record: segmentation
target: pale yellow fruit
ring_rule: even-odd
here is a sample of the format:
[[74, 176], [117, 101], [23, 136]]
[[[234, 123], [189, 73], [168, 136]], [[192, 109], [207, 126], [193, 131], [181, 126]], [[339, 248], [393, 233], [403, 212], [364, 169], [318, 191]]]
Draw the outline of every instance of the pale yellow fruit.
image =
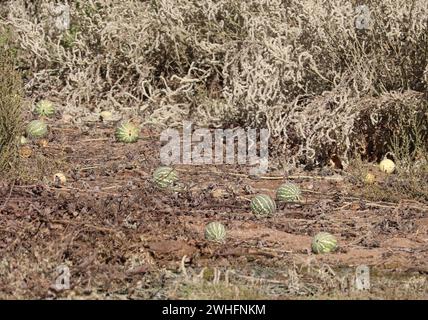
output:
[[28, 143], [28, 139], [26, 137], [22, 136], [20, 138], [20, 145], [24, 145]]
[[364, 182], [367, 184], [373, 184], [375, 181], [375, 176], [371, 173], [367, 173], [367, 175], [365, 177]]
[[64, 174], [62, 173], [56, 173], [54, 176], [54, 183], [57, 185], [62, 185], [66, 183], [66, 178]]
[[102, 111], [99, 115], [101, 121], [108, 121], [112, 119], [113, 115], [110, 111]]
[[386, 173], [389, 174], [393, 173], [395, 169], [395, 165], [393, 161], [389, 159], [385, 158], [380, 162], [379, 167], [381, 171]]

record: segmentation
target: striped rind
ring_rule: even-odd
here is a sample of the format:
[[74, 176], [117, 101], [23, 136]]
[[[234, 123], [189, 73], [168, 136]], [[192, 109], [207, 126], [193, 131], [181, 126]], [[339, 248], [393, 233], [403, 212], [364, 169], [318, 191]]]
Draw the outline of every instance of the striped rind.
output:
[[256, 216], [260, 217], [267, 216], [271, 216], [276, 210], [276, 205], [275, 203], [270, 196], [263, 194], [259, 194], [252, 199], [250, 206], [252, 211]]
[[42, 100], [36, 105], [35, 112], [40, 116], [47, 116], [47, 117], [51, 116], [55, 113], [55, 109], [52, 103], [53, 102], [51, 102], [47, 100]]
[[26, 131], [28, 136], [34, 138], [38, 138], [42, 137], [47, 134], [47, 125], [41, 120], [32, 120], [27, 126]]
[[116, 134], [115, 132], [116, 139], [120, 142], [128, 143], [132, 143], [137, 141], [139, 137], [139, 127], [131, 123], [127, 122], [128, 123], [122, 123], [116, 130]]
[[299, 201], [300, 199], [301, 191], [298, 185], [291, 183], [287, 183], [280, 186], [277, 191], [277, 195], [276, 196], [279, 201], [287, 201], [285, 202]]
[[206, 226], [205, 231], [205, 238], [210, 241], [217, 242], [224, 242], [224, 241], [226, 237], [226, 230], [223, 224], [222, 224], [218, 222], [211, 222]]
[[320, 232], [313, 238], [312, 245], [312, 251], [315, 253], [328, 253], [333, 251], [337, 249], [337, 241], [335, 237], [329, 233], [325, 232]]
[[153, 174], [153, 180], [156, 185], [160, 188], [164, 188], [173, 187], [174, 185], [178, 180], [178, 175], [176, 171], [173, 168], [164, 166], [165, 167], [160, 167], [155, 170]]

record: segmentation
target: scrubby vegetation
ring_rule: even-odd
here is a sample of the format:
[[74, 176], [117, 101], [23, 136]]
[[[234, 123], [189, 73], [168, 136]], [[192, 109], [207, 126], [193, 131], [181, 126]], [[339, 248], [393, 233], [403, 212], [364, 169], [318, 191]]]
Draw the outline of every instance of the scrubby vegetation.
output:
[[48, 96], [62, 102], [64, 108], [82, 116], [93, 110], [113, 109], [141, 116], [146, 123], [181, 125], [182, 119], [192, 119], [202, 126], [249, 126], [268, 127], [276, 143], [272, 152], [286, 154], [282, 164], [287, 167], [302, 163], [325, 164], [334, 153], [346, 163], [363, 148], [363, 156], [370, 161], [377, 160], [388, 151], [389, 134], [402, 120], [407, 122], [417, 104], [422, 128], [427, 126], [427, 107], [426, 96], [428, 76], [427, 52], [428, 34], [428, 9], [425, 0], [403, 0], [371, 1], [367, 4], [370, 12], [367, 28], [356, 28], [356, 22], [362, 13], [356, 10], [358, 1], [333, 0], [326, 3], [314, 0], [200, 1], [177, 0], [127, 1], [116, 0], [100, 1], [91, 0], [71, 2], [71, 23], [67, 31], [58, 31], [51, 27], [56, 14], [51, 3], [44, 1], [9, 1], [2, 23], [13, 27], [17, 35], [16, 40], [22, 49], [21, 64], [27, 73], [26, 90], [34, 100]]
[[17, 149], [22, 128], [22, 82], [20, 73], [16, 69], [14, 58], [14, 50], [10, 41], [10, 34], [7, 30], [0, 28], [0, 175], [4, 176], [6, 171], [9, 171], [10, 167], [15, 163], [17, 154]]

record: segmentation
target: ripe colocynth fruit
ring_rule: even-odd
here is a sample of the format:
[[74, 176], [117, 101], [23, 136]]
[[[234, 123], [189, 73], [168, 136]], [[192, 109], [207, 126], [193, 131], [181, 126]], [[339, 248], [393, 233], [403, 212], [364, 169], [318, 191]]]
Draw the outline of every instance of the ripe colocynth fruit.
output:
[[67, 180], [64, 174], [60, 172], [54, 175], [54, 184], [57, 185], [61, 185], [65, 184]]
[[391, 160], [386, 158], [382, 160], [379, 165], [380, 170], [388, 174], [390, 174], [394, 172], [395, 170], [395, 163]]

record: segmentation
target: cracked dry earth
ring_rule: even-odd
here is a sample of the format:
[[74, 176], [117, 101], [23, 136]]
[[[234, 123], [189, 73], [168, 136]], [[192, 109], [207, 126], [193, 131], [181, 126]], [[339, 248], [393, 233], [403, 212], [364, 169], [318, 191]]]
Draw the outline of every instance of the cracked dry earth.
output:
[[[64, 186], [54, 186], [51, 177], [30, 183], [0, 183], [0, 298], [106, 298], [131, 299], [187, 298], [180, 293], [183, 283], [204, 278], [204, 270], [221, 270], [220, 283], [248, 287], [255, 286], [260, 295], [256, 297], [277, 299], [331, 297], [362, 297], [336, 279], [353, 273], [358, 265], [364, 264], [370, 267], [373, 281], [371, 291], [363, 294], [369, 298], [428, 298], [428, 204], [404, 199], [399, 203], [375, 203], [354, 196], [355, 189], [360, 187], [347, 180], [346, 175], [333, 172], [327, 176], [319, 176], [312, 172], [302, 172], [289, 178], [300, 185], [305, 192], [301, 203], [279, 204], [276, 216], [269, 219], [256, 219], [249, 210], [249, 201], [253, 193], [262, 192], [275, 196], [275, 190], [284, 180], [278, 172], [270, 172], [269, 177], [249, 178], [247, 168], [235, 166], [176, 166], [188, 190], [181, 193], [170, 193], [156, 189], [151, 182], [151, 173], [159, 164], [160, 139], [154, 130], [146, 129], [137, 143], [126, 145], [114, 142], [112, 126], [97, 124], [86, 130], [66, 125], [52, 128], [47, 145], [31, 144], [32, 155], [24, 160], [30, 168], [38, 155], [59, 161], [58, 170], [65, 173], [68, 180]], [[316, 256], [310, 252], [311, 238], [319, 231], [331, 231], [338, 239], [340, 246], [336, 253]], [[204, 238], [204, 226], [213, 219], [222, 222], [227, 228], [228, 235], [226, 244], [209, 244]], [[71, 276], [69, 290], [57, 290], [55, 283], [60, 265], [68, 265]]]

